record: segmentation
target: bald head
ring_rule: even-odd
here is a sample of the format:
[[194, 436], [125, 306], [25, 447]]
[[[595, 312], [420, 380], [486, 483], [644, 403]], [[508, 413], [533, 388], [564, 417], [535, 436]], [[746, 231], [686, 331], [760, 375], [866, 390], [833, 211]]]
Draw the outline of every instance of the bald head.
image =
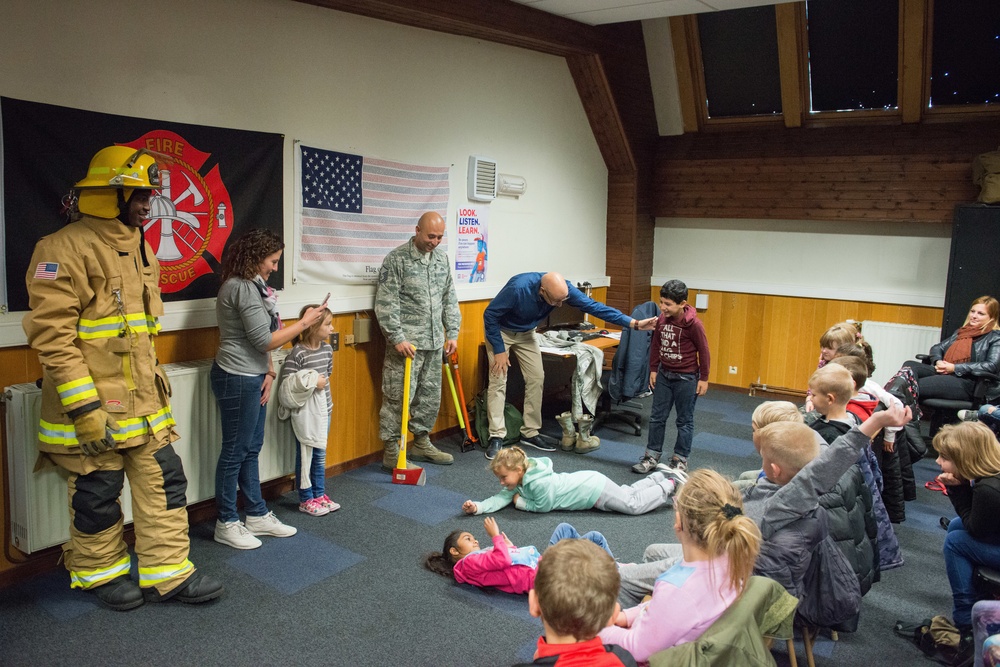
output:
[[565, 280], [561, 274], [554, 272], [550, 272], [543, 275], [540, 282], [540, 293], [543, 299], [550, 305], [558, 307], [561, 306], [568, 296], [569, 290]]
[[441, 215], [434, 211], [430, 211], [423, 214], [419, 219], [415, 229], [416, 233], [414, 238], [414, 242], [418, 250], [423, 253], [427, 253], [433, 251], [440, 243], [443, 239], [445, 228], [445, 222]]

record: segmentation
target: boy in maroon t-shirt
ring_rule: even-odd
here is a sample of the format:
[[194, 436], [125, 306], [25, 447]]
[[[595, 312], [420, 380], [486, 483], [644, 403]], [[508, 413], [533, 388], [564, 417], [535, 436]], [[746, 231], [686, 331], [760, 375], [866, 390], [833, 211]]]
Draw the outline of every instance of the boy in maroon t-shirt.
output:
[[676, 407], [677, 438], [669, 464], [659, 464], [662, 468], [674, 468], [685, 472], [692, 445], [694, 426], [694, 410], [696, 399], [707, 392], [710, 366], [710, 356], [704, 326], [697, 316], [696, 309], [687, 303], [688, 289], [682, 281], [674, 279], [666, 282], [660, 289], [660, 315], [654, 330], [650, 350], [650, 386], [653, 391], [653, 398], [646, 450], [640, 462], [632, 467], [633, 472], [645, 475], [657, 467], [662, 451], [666, 422], [672, 408]]

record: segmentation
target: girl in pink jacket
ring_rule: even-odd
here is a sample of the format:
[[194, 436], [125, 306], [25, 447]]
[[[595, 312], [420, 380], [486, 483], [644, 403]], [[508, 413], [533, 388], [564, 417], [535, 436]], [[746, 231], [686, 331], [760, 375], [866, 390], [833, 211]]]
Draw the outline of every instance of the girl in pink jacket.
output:
[[[455, 530], [446, 537], [442, 551], [429, 554], [425, 559], [425, 568], [444, 576], [452, 576], [458, 582], [480, 587], [493, 587], [508, 593], [525, 594], [532, 588], [539, 560], [541, 555], [535, 546], [516, 547], [499, 529], [495, 518], [489, 517], [484, 520], [484, 526], [494, 545], [485, 549], [480, 549], [479, 542], [469, 531]], [[563, 539], [588, 539], [604, 549], [614, 557], [602, 533], [591, 531], [581, 536], [574, 527], [566, 523], [560, 523], [549, 540], [552, 545]]]
[[690, 475], [675, 499], [675, 517], [674, 528], [683, 550], [683, 559], [657, 578], [650, 601], [619, 612], [612, 625], [601, 630], [599, 637], [603, 643], [617, 645], [627, 650], [640, 665], [646, 665], [653, 654], [676, 645], [696, 640], [743, 592], [759, 552], [761, 533], [755, 523], [744, 515], [741, 495], [728, 479], [709, 469], [699, 469]]

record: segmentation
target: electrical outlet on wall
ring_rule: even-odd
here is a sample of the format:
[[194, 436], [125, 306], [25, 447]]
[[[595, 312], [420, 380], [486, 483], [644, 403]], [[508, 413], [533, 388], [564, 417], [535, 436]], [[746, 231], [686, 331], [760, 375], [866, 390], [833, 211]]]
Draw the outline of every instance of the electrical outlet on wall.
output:
[[345, 337], [345, 344], [348, 345], [354, 345], [355, 343], [355, 338], [353, 334], [346, 334]]
[[729, 374], [737, 374], [738, 370], [737, 366], [729, 366]]

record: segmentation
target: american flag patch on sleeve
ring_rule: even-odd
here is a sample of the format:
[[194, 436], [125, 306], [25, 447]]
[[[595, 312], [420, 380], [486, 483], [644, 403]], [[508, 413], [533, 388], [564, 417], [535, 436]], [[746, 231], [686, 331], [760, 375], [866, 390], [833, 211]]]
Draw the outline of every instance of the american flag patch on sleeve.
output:
[[53, 280], [56, 279], [59, 266], [59, 263], [45, 262], [41, 262], [37, 264], [34, 276], [35, 279]]

